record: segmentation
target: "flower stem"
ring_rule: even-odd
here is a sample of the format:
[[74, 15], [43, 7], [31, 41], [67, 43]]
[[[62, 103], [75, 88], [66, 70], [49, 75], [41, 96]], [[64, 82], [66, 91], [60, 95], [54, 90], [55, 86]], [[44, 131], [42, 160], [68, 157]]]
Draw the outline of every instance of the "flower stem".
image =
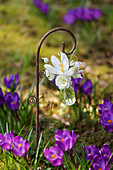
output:
[[63, 170], [66, 170], [62, 164], [61, 167]]
[[2, 104], [2, 109], [4, 112], [7, 118], [7, 116], [8, 116], [5, 110], [4, 109], [3, 105]]
[[26, 157], [24, 157], [25, 160], [30, 170], [31, 170], [30, 163], [29, 165], [28, 161]]
[[69, 154], [72, 162], [76, 169], [77, 170], [78, 170], [77, 165], [76, 165], [73, 157], [72, 154]]

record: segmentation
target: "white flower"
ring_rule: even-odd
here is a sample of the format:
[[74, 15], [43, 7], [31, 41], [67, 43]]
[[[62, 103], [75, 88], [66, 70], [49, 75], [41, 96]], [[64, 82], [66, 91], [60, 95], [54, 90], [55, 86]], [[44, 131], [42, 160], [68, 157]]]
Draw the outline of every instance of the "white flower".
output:
[[85, 70], [80, 70], [80, 66], [81, 64], [83, 68], [84, 66], [85, 65], [81, 62], [75, 62], [73, 67], [72, 67], [74, 71], [73, 78], [82, 78], [81, 73]]
[[47, 78], [51, 81], [54, 79], [55, 75], [50, 73], [49, 77]]
[[57, 78], [55, 80], [56, 85], [60, 88], [58, 89], [62, 89], [69, 88], [72, 82], [71, 81], [71, 77], [63, 76], [65, 75], [59, 75], [61, 76], [57, 76]]
[[51, 73], [59, 75], [72, 76], [74, 72], [74, 69], [70, 68], [69, 67], [69, 60], [66, 54], [61, 52], [60, 55], [61, 53], [61, 63], [59, 60], [56, 56], [51, 56], [51, 61], [53, 65], [53, 66], [49, 64], [45, 64], [44, 66], [46, 69], [47, 70]]
[[70, 62], [70, 66], [74, 66], [75, 63], [72, 59]]
[[52, 81], [54, 79], [55, 75], [51, 73], [47, 70], [45, 70], [45, 74], [47, 78], [48, 77], [49, 80]]
[[42, 58], [46, 64], [47, 62], [48, 64], [49, 60], [46, 56], [45, 58]]

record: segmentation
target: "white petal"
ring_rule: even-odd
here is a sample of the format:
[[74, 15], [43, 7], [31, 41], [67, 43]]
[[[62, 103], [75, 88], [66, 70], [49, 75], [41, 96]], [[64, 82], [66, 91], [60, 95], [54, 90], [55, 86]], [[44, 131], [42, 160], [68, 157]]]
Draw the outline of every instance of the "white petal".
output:
[[46, 64], [47, 62], [48, 64], [49, 60], [46, 56], [45, 58], [42, 58]]
[[50, 76], [49, 75], [49, 71], [47, 70], [45, 70], [46, 77]]
[[54, 67], [59, 68], [57, 69], [61, 69], [62, 68], [58, 65], [61, 64], [59, 60], [56, 56], [52, 55], [51, 57], [51, 61]]
[[66, 54], [65, 53], [61, 53], [61, 62], [63, 65], [63, 70], [66, 71], [69, 69], [69, 60]]
[[80, 63], [79, 62], [75, 62], [75, 65], [78, 69], [79, 71], [80, 67]]
[[70, 65], [70, 66], [74, 66], [74, 64], [75, 64], [73, 60], [71, 60]]
[[68, 71], [64, 72], [64, 75], [67, 76], [73, 76], [74, 72], [74, 69], [72, 68], [71, 67]]
[[50, 73], [57, 74], [56, 71], [56, 69], [52, 66], [48, 64], [46, 64], [45, 63], [44, 68], [46, 68], [46, 71], [47, 69]]

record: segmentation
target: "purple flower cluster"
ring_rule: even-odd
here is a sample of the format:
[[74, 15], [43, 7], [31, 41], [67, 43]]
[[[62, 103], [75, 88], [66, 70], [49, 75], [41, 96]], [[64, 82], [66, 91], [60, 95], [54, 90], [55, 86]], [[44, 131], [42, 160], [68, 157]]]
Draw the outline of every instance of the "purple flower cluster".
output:
[[49, 9], [49, 4], [47, 3], [43, 4], [42, 1], [43, 0], [34, 0], [34, 4], [38, 9], [39, 7], [40, 11], [46, 15], [48, 13]]
[[109, 100], [105, 99], [104, 100], [103, 104], [99, 104], [100, 109], [99, 110], [100, 115], [101, 113], [100, 118], [100, 123], [106, 131], [111, 132], [113, 132], [113, 105]]
[[[19, 78], [18, 74], [14, 74], [16, 75], [11, 75], [9, 78], [5, 77], [4, 78], [4, 85], [5, 83], [6, 87], [11, 88], [13, 84], [13, 80], [14, 82], [13, 90], [14, 89], [15, 89], [18, 83], [19, 79]], [[14, 79], [15, 79], [15, 80], [14, 81]]]
[[80, 86], [81, 81], [82, 83], [82, 78], [78, 78], [74, 79], [75, 78], [71, 77], [72, 85], [73, 85], [75, 94], [76, 94]]
[[93, 86], [91, 80], [89, 79], [87, 79], [86, 82], [85, 82], [80, 86], [81, 90], [85, 95], [90, 96], [90, 95], [92, 91]]
[[[12, 111], [16, 111], [18, 109], [19, 105], [19, 97], [16, 91], [15, 93], [14, 91], [13, 95], [9, 92], [8, 92], [4, 95], [3, 96], [3, 92], [1, 88], [0, 89], [0, 107], [3, 108], [3, 103], [5, 103], [5, 104], [8, 108], [14, 110]], [[15, 78], [14, 87], [13, 85], [14, 89], [17, 85], [19, 78], [17, 74], [16, 73], [14, 77], [12, 74], [9, 78], [4, 77], [4, 81], [5, 85], [9, 88], [11, 88], [12, 84]]]
[[72, 131], [72, 137], [70, 133], [66, 128], [64, 131], [60, 130], [57, 130], [55, 136], [55, 143], [56, 143], [55, 147], [51, 146], [53, 147], [50, 147], [50, 149], [45, 149], [44, 151], [44, 155], [48, 161], [53, 165], [51, 166], [61, 166], [63, 161], [63, 150], [67, 152], [68, 153], [69, 153], [74, 145], [75, 145], [76, 141], [76, 133], [75, 133], [73, 129]]
[[22, 137], [18, 136], [14, 137], [14, 135], [10, 130], [10, 134], [7, 133], [7, 131], [4, 135], [0, 134], [0, 146], [2, 149], [13, 153], [14, 155], [24, 157], [24, 159], [27, 151], [28, 151], [29, 147], [29, 143], [28, 141], [23, 139]]
[[14, 92], [13, 96], [10, 92], [7, 92], [4, 97], [6, 106], [10, 109], [12, 109], [14, 111], [18, 109], [19, 105], [19, 97], [17, 93], [18, 92]]
[[92, 165], [94, 169], [95, 170], [110, 170], [110, 165], [113, 161], [112, 157], [108, 163], [108, 161], [111, 155], [111, 152], [109, 147], [107, 146], [109, 145], [103, 145], [103, 146], [99, 152], [98, 148], [94, 145], [95, 146], [89, 146], [89, 148], [86, 144], [84, 149], [87, 151], [86, 155], [86, 159], [90, 161], [90, 163], [93, 161]]
[[100, 9], [94, 8], [90, 8], [76, 7], [78, 8], [71, 9], [67, 12], [63, 19], [66, 24], [72, 24], [76, 21], [78, 20], [83, 21], [87, 21], [96, 20], [101, 17], [101, 13]]
[[19, 105], [19, 97], [17, 93], [18, 92], [14, 92], [13, 96], [10, 92], [7, 92], [4, 96], [2, 90], [0, 87], [0, 106], [2, 109], [3, 105], [3, 101], [8, 108], [14, 110], [12, 111], [16, 111], [18, 109]]

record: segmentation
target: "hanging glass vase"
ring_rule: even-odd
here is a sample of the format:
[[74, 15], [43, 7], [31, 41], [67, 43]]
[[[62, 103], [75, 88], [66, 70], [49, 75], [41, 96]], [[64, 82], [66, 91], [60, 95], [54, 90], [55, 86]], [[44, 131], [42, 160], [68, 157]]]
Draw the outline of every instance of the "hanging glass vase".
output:
[[60, 90], [61, 94], [62, 102], [66, 105], [73, 105], [76, 101], [75, 95], [74, 88], [75, 87], [71, 86], [67, 89], [64, 89]]

